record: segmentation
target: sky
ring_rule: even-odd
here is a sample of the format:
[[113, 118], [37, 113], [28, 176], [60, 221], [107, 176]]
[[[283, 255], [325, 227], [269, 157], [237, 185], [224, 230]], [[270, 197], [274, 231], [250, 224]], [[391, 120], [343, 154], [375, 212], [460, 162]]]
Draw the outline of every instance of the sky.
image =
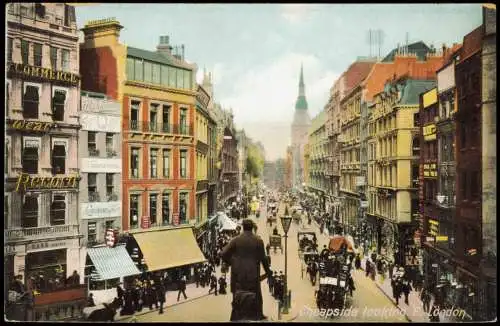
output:
[[[310, 117], [316, 116], [324, 107], [328, 100], [329, 90], [336, 80], [357, 57], [370, 55], [368, 31], [379, 29], [383, 31], [383, 42], [380, 48], [382, 58], [399, 44], [404, 44], [408, 35], [409, 42], [423, 41], [438, 48], [445, 44], [462, 43], [463, 36], [482, 24], [481, 4], [228, 4], [107, 4], [80, 5], [76, 8], [78, 27], [82, 27], [89, 20], [115, 17], [124, 27], [120, 37], [121, 43], [148, 50], [155, 50], [161, 35], [169, 35], [171, 45], [185, 44], [185, 59], [198, 65], [197, 81], [201, 82], [204, 69], [212, 73], [214, 85], [214, 100], [226, 108], [232, 108], [237, 129], [243, 128], [249, 137], [264, 144], [267, 160], [284, 157], [291, 138], [291, 127], [298, 90], [300, 67], [303, 63], [305, 84]], [[372, 46], [372, 56], [379, 53], [378, 47]]]

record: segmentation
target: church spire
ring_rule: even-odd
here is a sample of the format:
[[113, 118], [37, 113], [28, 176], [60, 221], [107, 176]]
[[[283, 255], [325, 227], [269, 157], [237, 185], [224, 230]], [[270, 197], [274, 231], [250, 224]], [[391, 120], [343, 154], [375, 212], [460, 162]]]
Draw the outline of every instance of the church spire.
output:
[[307, 102], [305, 94], [305, 86], [303, 74], [303, 64], [301, 63], [300, 77], [299, 82], [299, 92], [295, 107], [296, 110], [307, 110], [308, 108]]

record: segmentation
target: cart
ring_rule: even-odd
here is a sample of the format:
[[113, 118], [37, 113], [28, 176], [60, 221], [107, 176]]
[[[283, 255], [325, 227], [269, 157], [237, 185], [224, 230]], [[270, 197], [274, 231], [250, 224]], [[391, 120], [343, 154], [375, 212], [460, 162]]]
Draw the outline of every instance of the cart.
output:
[[302, 259], [303, 257], [304, 252], [311, 252], [315, 251], [313, 249], [314, 239], [316, 239], [316, 233], [314, 232], [300, 232], [300, 230], [297, 234], [297, 239], [299, 243], [299, 247], [298, 252], [300, 258]]
[[282, 254], [283, 252], [282, 242], [281, 244], [282, 237], [279, 235], [270, 235], [269, 238], [269, 243], [271, 248], [273, 248], [275, 253], [276, 253], [276, 249], [279, 248], [281, 251]]

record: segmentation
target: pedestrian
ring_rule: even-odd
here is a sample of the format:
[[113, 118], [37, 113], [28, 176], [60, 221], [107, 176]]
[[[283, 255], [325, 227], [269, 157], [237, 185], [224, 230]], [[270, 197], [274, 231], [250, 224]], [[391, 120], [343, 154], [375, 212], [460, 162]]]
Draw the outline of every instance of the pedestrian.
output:
[[95, 303], [93, 297], [93, 293], [90, 293], [87, 299], [87, 307], [95, 307]]
[[226, 288], [227, 284], [226, 280], [225, 275], [222, 275], [219, 279], [219, 294], [223, 294], [223, 295], [227, 294]]
[[120, 307], [123, 307], [124, 303], [124, 293], [125, 293], [124, 289], [120, 286], [124, 283], [120, 283], [116, 286], [117, 294], [117, 298], [119, 299], [119, 303]]
[[274, 281], [274, 276], [269, 276], [267, 279], [268, 284], [270, 293], [271, 293], [272, 296], [273, 294], [273, 289], [274, 283], [275, 279]]
[[361, 268], [361, 260], [359, 252], [357, 255], [356, 253], [355, 262], [355, 266], [356, 270], [362, 269]]
[[157, 294], [157, 298], [159, 305], [159, 314], [163, 314], [163, 306], [166, 300], [166, 291], [163, 280], [160, 277], [160, 281], [156, 288]]
[[366, 259], [365, 262], [365, 275], [367, 278], [370, 274], [371, 264], [369, 259]]
[[233, 294], [231, 321], [246, 320], [262, 320], [267, 318], [263, 313], [263, 303], [260, 282], [260, 265], [262, 264], [268, 277], [272, 275], [265, 253], [265, 247], [263, 241], [252, 232], [254, 224], [249, 218], [242, 221], [243, 230], [242, 234], [232, 239], [230, 243], [225, 247], [221, 255], [222, 259], [231, 266], [231, 291]]
[[394, 287], [394, 297], [396, 301], [396, 305], [399, 305], [399, 300], [401, 296], [402, 288], [401, 282], [398, 278], [398, 280], [396, 280]]
[[187, 281], [185, 276], [182, 276], [180, 280], [179, 279], [178, 288], [178, 292], [177, 303], [180, 299], [180, 298], [181, 293], [184, 297], [184, 299], [187, 299], [187, 296], [185, 292], [186, 288], [186, 283]]
[[423, 308], [424, 312], [429, 312], [430, 308], [430, 304], [431, 298], [430, 294], [428, 290], [424, 288], [422, 291], [421, 296], [421, 300], [423, 304]]
[[196, 268], [195, 266], [194, 273], [195, 280], [196, 286], [196, 288], [198, 288], [200, 284], [200, 273], [199, 266], [197, 266]]
[[270, 251], [271, 247], [269, 242], [266, 246], [266, 253], [269, 257], [270, 253]]
[[412, 289], [412, 288], [409, 281], [405, 280], [402, 285], [402, 292], [404, 293], [405, 299], [405, 304], [409, 305], [408, 297], [409, 297], [410, 292]]
[[218, 295], [217, 286], [217, 279], [215, 275], [216, 274], [212, 274], [210, 278], [210, 284], [209, 295], [213, 289], [214, 291], [216, 296]]

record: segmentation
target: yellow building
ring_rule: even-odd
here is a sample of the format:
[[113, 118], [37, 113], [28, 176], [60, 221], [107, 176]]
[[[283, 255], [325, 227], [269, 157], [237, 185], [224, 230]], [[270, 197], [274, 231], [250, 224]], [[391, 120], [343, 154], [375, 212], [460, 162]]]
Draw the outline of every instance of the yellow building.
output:
[[326, 196], [328, 189], [327, 171], [328, 163], [327, 149], [328, 141], [326, 130], [326, 113], [323, 109], [317, 116], [312, 119], [309, 131], [308, 146], [309, 144], [309, 182], [307, 185], [311, 190], [317, 194], [320, 200], [321, 207], [325, 209]]
[[410, 235], [405, 233], [410, 232], [412, 220], [418, 217], [419, 206], [418, 199], [419, 152], [419, 121], [418, 117], [419, 107], [419, 95], [435, 86], [435, 80], [415, 80], [402, 78], [386, 85], [384, 90], [375, 96], [369, 123], [368, 154], [368, 190], [370, 205], [367, 213], [377, 218], [382, 226], [380, 237], [383, 241], [380, 245], [382, 255], [392, 258], [396, 248], [401, 252], [405, 241]]
[[210, 95], [200, 84], [197, 89], [196, 103], [195, 126], [196, 161], [195, 165], [196, 169], [196, 210], [195, 214], [198, 225], [204, 225], [208, 220], [208, 192], [209, 188], [208, 179], [209, 179], [208, 172], [209, 142], [209, 124], [210, 116], [208, 112], [208, 105], [210, 101]]

